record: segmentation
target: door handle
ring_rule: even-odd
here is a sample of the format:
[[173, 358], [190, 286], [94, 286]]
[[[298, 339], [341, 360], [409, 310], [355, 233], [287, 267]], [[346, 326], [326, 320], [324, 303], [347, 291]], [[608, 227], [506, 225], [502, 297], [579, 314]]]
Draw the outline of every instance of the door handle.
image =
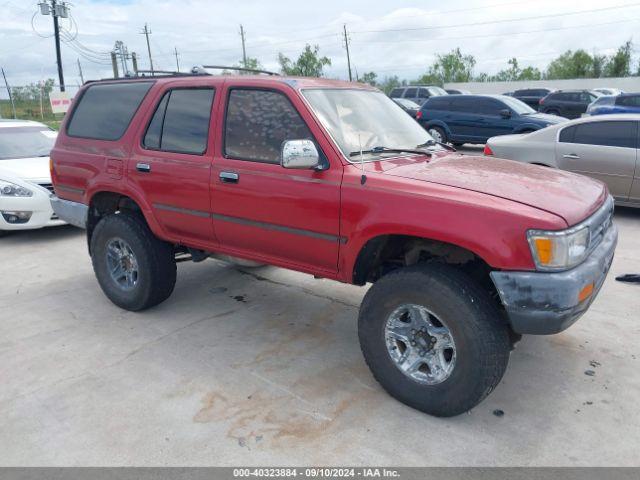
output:
[[570, 159], [580, 159], [580, 158], [577, 154], [573, 154], [574, 153], [570, 154], [562, 154], [563, 158]]
[[137, 163], [136, 168], [136, 169], [138, 172], [147, 173], [151, 172], [151, 167], [149, 164], [145, 163]]
[[239, 174], [234, 172], [221, 171], [219, 175], [220, 180], [224, 183], [238, 183], [239, 179]]

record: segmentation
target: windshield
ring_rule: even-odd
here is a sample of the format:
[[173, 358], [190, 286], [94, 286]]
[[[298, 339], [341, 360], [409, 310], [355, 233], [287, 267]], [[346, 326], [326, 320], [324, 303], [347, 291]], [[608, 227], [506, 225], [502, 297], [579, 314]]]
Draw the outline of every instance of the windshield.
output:
[[[345, 156], [349, 158], [349, 153], [361, 150], [367, 150], [382, 146], [395, 149], [404, 148], [413, 149], [434, 139], [396, 104], [380, 92], [352, 89], [306, 89], [302, 92], [320, 121], [332, 136]], [[382, 156], [386, 153], [372, 153], [368, 155]]]
[[0, 127], [0, 160], [47, 156], [53, 147], [57, 133], [45, 127], [36, 126], [34, 127]]
[[415, 102], [411, 100], [405, 99], [395, 99], [396, 102], [401, 104], [408, 108], [420, 108], [420, 105], [419, 105]]
[[516, 113], [521, 115], [524, 114], [529, 114], [537, 112], [532, 108], [523, 102], [513, 97], [503, 96], [499, 99]]
[[616, 97], [614, 96], [601, 96], [594, 101], [595, 104], [602, 105], [613, 105], [615, 102]]
[[429, 87], [428, 89], [431, 95], [433, 96], [448, 95], [448, 92], [442, 88], [438, 87]]

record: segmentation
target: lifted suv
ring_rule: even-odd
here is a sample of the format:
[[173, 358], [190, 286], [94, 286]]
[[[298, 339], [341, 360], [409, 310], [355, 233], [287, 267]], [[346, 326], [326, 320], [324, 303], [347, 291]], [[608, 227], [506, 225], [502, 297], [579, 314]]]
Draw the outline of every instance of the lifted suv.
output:
[[447, 150], [381, 92], [369, 86], [319, 79], [254, 76], [193, 75], [92, 82], [83, 87], [62, 127], [51, 156], [53, 181], [57, 195], [51, 202], [60, 217], [87, 230], [89, 250], [98, 282], [106, 295], [120, 307], [136, 312], [156, 305], [170, 297], [176, 280], [176, 257], [198, 261], [213, 256], [270, 264], [348, 283], [370, 286], [359, 312], [360, 347], [375, 377], [391, 395], [411, 406], [433, 415], [452, 416], [473, 408], [495, 388], [504, 373], [513, 343], [523, 334], [551, 334], [567, 328], [586, 311], [606, 277], [618, 236], [612, 222], [612, 201], [603, 183], [567, 172], [491, 158], [465, 157]]

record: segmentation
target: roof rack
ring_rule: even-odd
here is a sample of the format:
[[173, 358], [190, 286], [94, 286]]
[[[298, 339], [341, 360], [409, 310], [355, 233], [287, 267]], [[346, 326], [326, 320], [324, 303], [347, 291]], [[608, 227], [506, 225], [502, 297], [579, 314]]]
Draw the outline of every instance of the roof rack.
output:
[[196, 72], [182, 72], [163, 70], [138, 70], [137, 73], [124, 78], [134, 78], [142, 76], [193, 76]]
[[199, 66], [195, 66], [188, 72], [182, 72], [166, 70], [138, 70], [134, 73], [129, 73], [124, 76], [116, 78], [105, 78], [97, 80], [88, 80], [84, 82], [85, 84], [98, 82], [101, 81], [108, 81], [119, 80], [123, 81], [142, 78], [153, 77], [183, 77], [203, 75], [212, 75], [206, 71], [207, 69], [216, 70], [229, 70], [269, 75], [270, 76], [279, 76], [280, 74], [270, 71], [265, 70], [231, 66], [205, 65], [201, 65]]
[[230, 70], [253, 73], [264, 74], [272, 76], [279, 76], [280, 74], [275, 72], [259, 69], [254, 69], [241, 67], [231, 66], [207, 65], [200, 66], [194, 66], [191, 73], [199, 73], [205, 69], [226, 70]]

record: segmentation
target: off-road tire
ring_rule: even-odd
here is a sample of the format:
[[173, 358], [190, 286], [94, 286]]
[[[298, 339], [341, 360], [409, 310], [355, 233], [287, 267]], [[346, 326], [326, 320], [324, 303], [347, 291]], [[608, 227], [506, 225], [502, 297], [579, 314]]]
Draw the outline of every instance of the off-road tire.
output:
[[[491, 299], [470, 277], [455, 268], [441, 264], [422, 264], [393, 271], [376, 282], [366, 294], [360, 309], [358, 324], [360, 344], [365, 359], [375, 378], [388, 393], [400, 401], [423, 412], [440, 417], [450, 417], [466, 412], [482, 401], [499, 383], [507, 367], [511, 346], [508, 328]], [[456, 346], [456, 363], [449, 377], [439, 384], [431, 385], [417, 382], [403, 373], [392, 360], [385, 342], [385, 328], [388, 317], [399, 305], [408, 303], [422, 305], [432, 312], [446, 324], [450, 331]]]
[[[150, 230], [143, 218], [133, 215], [122, 213], [108, 215], [101, 219], [94, 229], [91, 241], [91, 255], [94, 272], [104, 293], [113, 303], [126, 310], [133, 311], [141, 311], [157, 305], [167, 299], [171, 294], [174, 288], [176, 280], [176, 266], [174, 252], [171, 245], [158, 239]], [[114, 238], [119, 238], [128, 243], [136, 257], [138, 268], [138, 280], [134, 288], [129, 291], [122, 290], [112, 278], [108, 270], [106, 258], [106, 248], [109, 241]]]

